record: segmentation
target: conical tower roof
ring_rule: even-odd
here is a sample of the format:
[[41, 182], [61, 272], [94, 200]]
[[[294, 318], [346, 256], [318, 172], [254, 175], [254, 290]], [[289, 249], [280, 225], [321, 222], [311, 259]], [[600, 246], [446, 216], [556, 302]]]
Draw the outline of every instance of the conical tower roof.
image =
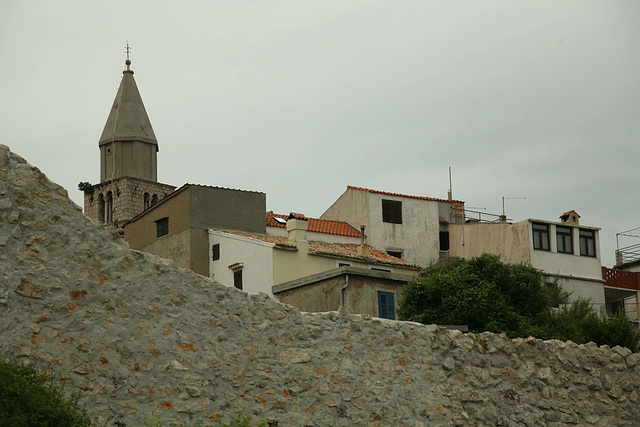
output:
[[127, 69], [123, 72], [123, 76], [111, 110], [99, 141], [99, 146], [117, 141], [139, 141], [149, 143], [157, 146], [157, 141], [155, 135], [133, 76], [133, 72], [130, 68], [131, 61], [127, 58], [126, 63]]

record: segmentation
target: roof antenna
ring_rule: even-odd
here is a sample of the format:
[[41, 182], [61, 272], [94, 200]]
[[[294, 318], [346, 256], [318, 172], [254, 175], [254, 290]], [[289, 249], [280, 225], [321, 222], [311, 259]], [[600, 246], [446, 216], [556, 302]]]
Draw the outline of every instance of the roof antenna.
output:
[[450, 202], [452, 199], [452, 177], [451, 168], [449, 165], [449, 182], [448, 199]]
[[125, 62], [126, 66], [126, 70], [122, 72], [124, 73], [132, 73], [133, 75], [133, 71], [130, 70], [130, 65], [131, 63], [130, 58], [130, 54], [131, 48], [128, 43], [128, 39], [125, 48], [125, 50], [127, 58]]
[[508, 197], [502, 196], [502, 216], [506, 222], [505, 203], [505, 199], [511, 199], [513, 200], [518, 199], [523, 200], [527, 198], [525, 197]]

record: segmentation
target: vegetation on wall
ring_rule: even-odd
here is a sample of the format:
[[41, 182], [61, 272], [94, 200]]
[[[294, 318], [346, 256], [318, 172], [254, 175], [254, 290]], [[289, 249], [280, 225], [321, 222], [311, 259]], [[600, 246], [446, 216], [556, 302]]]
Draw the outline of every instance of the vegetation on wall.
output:
[[59, 382], [56, 382], [51, 372], [45, 373], [40, 372], [28, 366], [24, 366], [0, 363], [0, 426], [14, 427], [27, 426], [59, 427], [70, 426], [91, 426], [92, 422], [88, 414], [77, 406], [77, 395], [69, 399], [65, 398], [62, 387]]
[[[542, 283], [542, 271], [526, 265], [501, 263], [499, 256], [485, 254], [468, 260], [457, 259], [435, 266], [427, 271], [421, 278], [407, 285], [400, 300], [398, 314], [400, 319], [428, 324], [465, 325], [473, 332], [487, 331], [506, 334], [510, 337], [525, 337], [532, 336], [543, 339], [571, 340], [577, 343], [595, 342], [600, 345], [606, 344], [610, 346], [621, 345], [637, 352], [640, 332], [630, 320], [622, 315], [606, 318], [599, 316], [589, 301], [581, 299], [568, 303], [569, 294], [563, 291], [557, 286], [548, 287]], [[554, 310], [552, 306], [563, 307]]]

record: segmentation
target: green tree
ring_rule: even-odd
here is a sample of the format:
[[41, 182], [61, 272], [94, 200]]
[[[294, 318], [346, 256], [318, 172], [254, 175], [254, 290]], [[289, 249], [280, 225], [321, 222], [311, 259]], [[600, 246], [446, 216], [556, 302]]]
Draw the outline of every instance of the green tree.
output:
[[[510, 337], [525, 337], [532, 336], [543, 339], [571, 340], [577, 343], [595, 342], [599, 345], [623, 346], [637, 352], [640, 332], [626, 316], [603, 317], [598, 314], [589, 300], [577, 299], [568, 304], [569, 295], [558, 286], [550, 287], [543, 284], [541, 271], [530, 266], [502, 263], [498, 256], [486, 254], [467, 260], [458, 259], [438, 265], [426, 271], [423, 277], [407, 285], [399, 302], [399, 319], [428, 324], [465, 325], [473, 332], [505, 332]], [[552, 306], [563, 308], [553, 311]]]
[[28, 366], [15, 365], [0, 363], [0, 426], [22, 427], [43, 426], [41, 427], [92, 426], [91, 420], [85, 411], [80, 409], [77, 404], [77, 396], [70, 399], [65, 399], [62, 387], [55, 381], [52, 373], [42, 373]]
[[427, 271], [424, 277], [407, 285], [400, 300], [398, 314], [400, 319], [425, 323], [467, 325], [471, 331], [478, 332], [484, 331], [503, 332], [510, 336], [529, 336], [532, 332], [531, 320], [550, 305], [549, 297], [542, 286], [542, 275], [541, 271], [529, 266], [502, 263], [498, 256], [485, 254], [469, 260], [457, 259], [437, 266]]

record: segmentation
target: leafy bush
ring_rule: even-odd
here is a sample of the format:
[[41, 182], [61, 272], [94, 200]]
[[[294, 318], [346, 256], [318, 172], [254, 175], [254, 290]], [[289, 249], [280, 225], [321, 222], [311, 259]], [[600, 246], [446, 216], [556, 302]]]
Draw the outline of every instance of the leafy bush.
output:
[[71, 426], [76, 427], [92, 425], [91, 419], [84, 410], [78, 408], [76, 395], [70, 399], [65, 399], [62, 387], [55, 381], [51, 372], [41, 373], [30, 367], [0, 363], [0, 426], [14, 427], [29, 426], [56, 427]]
[[[435, 266], [427, 271], [423, 277], [407, 285], [400, 300], [398, 314], [400, 319], [428, 324], [455, 325], [465, 325], [473, 332], [504, 332], [510, 337], [525, 337], [532, 336], [543, 339], [570, 340], [579, 344], [592, 341], [600, 345], [623, 346], [637, 352], [640, 340], [640, 330], [626, 317], [621, 315], [605, 318], [599, 316], [589, 300], [578, 299], [568, 304], [569, 294], [558, 286], [548, 287], [542, 284], [542, 272], [530, 266], [501, 263], [498, 256], [486, 254], [466, 261], [460, 259]], [[563, 307], [552, 311], [551, 306]]]

